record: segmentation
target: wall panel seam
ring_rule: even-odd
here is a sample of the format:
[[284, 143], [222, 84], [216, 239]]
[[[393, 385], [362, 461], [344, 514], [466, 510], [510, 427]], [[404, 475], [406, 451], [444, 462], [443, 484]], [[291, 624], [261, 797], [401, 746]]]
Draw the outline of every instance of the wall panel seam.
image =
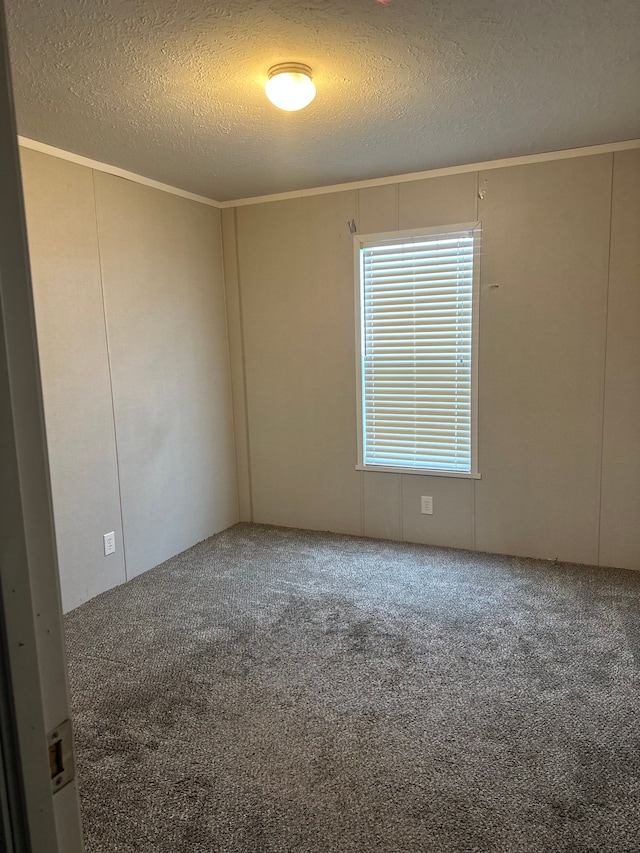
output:
[[[359, 491], [360, 499], [360, 535], [364, 537], [366, 529], [365, 485], [364, 476], [364, 472], [358, 472], [360, 477], [360, 487]], [[360, 189], [355, 189], [354, 211], [356, 226], [356, 233], [358, 233], [360, 226]], [[358, 445], [358, 436], [356, 433], [356, 448]], [[355, 400], [356, 408], [359, 404], [359, 400]], [[357, 418], [356, 420], [356, 432], [358, 431]], [[356, 371], [358, 369], [356, 363]]]
[[472, 549], [476, 551], [476, 502], [476, 480], [471, 480], [471, 529]]
[[[480, 378], [479, 363], [481, 342], [480, 333], [480, 314], [481, 304], [480, 295], [482, 291], [482, 253], [480, 259], [478, 303], [479, 308], [478, 313], [478, 321], [477, 330], [478, 334], [477, 345], [476, 360], [478, 364], [477, 369], [476, 400], [477, 400], [476, 417], [476, 448], [475, 446], [477, 470], [480, 470], [479, 463], [479, 390]], [[471, 489], [471, 529], [472, 547], [475, 552], [476, 548], [476, 481], [473, 479]], [[476, 178], [476, 187], [474, 204], [475, 206], [475, 220], [479, 222], [480, 216], [479, 194], [480, 190], [480, 170], [475, 172]]]
[[[218, 214], [218, 227], [221, 252], [221, 262], [223, 286], [222, 290], [223, 294], [225, 322], [227, 349], [227, 360], [229, 383], [232, 420], [232, 437], [235, 462], [236, 480], [236, 518], [240, 520], [240, 492], [239, 459], [234, 420], [235, 416], [233, 378], [232, 366], [231, 362], [232, 358], [232, 349], [230, 335], [229, 308], [229, 302], [227, 290], [228, 286], [227, 281], [227, 269], [225, 261], [223, 226], [222, 215]], [[235, 237], [235, 218], [234, 220], [234, 239]]]
[[615, 153], [611, 153], [611, 165], [609, 211], [609, 223], [607, 269], [605, 291], [604, 339], [603, 354], [602, 383], [601, 417], [600, 428], [600, 443], [597, 475], [598, 479], [598, 511], [597, 534], [597, 564], [601, 566], [602, 493], [605, 433], [607, 366], [608, 332], [610, 285], [611, 273], [613, 226], [613, 202], [615, 162]]
[[125, 580], [129, 580], [129, 576], [126, 553], [125, 528], [123, 510], [119, 455], [118, 436], [112, 373], [112, 363], [108, 327], [104, 282], [103, 263], [102, 259], [97, 196], [95, 177], [95, 170], [91, 169], [93, 192], [98, 262], [104, 331], [109, 381], [109, 387], [111, 406], [114, 437], [114, 447], [121, 529], [123, 562], [124, 566]]
[[240, 253], [238, 235], [237, 208], [233, 208], [234, 234], [234, 247], [236, 256], [237, 286], [240, 339], [242, 387], [244, 399], [245, 437], [247, 460], [247, 474], [249, 493], [249, 504], [250, 522], [254, 521], [251, 448], [250, 433], [250, 423], [246, 361], [245, 330], [242, 294]]
[[476, 189], [474, 202], [475, 208], [475, 216], [476, 222], [479, 218], [479, 192], [480, 172], [479, 170], [475, 172], [476, 178]]
[[395, 185], [395, 226], [396, 230], [400, 230], [400, 186], [397, 182]]

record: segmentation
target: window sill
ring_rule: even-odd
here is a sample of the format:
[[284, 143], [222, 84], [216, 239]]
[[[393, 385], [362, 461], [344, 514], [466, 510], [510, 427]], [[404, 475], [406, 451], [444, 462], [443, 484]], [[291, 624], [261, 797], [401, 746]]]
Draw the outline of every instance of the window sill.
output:
[[386, 473], [396, 473], [408, 475], [412, 475], [453, 478], [460, 479], [481, 479], [481, 473], [471, 472], [445, 471], [437, 469], [421, 469], [398, 467], [391, 467], [371, 465], [363, 465], [359, 464], [355, 466], [355, 470], [364, 471]]

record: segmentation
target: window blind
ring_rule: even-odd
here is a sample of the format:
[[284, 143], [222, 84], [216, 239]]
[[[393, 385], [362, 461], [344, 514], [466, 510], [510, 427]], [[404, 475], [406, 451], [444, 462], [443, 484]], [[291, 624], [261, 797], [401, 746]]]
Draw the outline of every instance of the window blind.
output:
[[470, 472], [472, 464], [472, 378], [474, 230], [435, 234], [363, 246], [360, 251], [361, 275], [361, 312], [363, 461], [365, 465], [458, 472]]

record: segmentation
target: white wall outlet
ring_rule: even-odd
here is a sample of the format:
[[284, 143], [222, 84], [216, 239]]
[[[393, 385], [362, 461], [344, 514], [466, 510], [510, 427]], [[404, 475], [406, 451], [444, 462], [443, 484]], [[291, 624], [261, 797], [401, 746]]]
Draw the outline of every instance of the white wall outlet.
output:
[[114, 553], [116, 549], [115, 546], [115, 532], [111, 532], [103, 535], [104, 542], [104, 555], [106, 556]]
[[421, 496], [421, 513], [431, 515], [433, 514], [433, 496]]

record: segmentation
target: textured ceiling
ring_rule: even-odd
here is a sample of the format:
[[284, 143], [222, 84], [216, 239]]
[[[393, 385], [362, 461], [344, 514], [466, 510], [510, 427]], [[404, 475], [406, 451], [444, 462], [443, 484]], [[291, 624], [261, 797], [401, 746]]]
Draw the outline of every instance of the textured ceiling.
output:
[[[632, 0], [301, 0], [6, 0], [19, 134], [219, 201], [640, 137], [640, 1]], [[269, 66], [290, 59], [311, 65], [319, 94], [310, 107], [298, 113], [283, 113], [267, 102], [263, 88]]]

